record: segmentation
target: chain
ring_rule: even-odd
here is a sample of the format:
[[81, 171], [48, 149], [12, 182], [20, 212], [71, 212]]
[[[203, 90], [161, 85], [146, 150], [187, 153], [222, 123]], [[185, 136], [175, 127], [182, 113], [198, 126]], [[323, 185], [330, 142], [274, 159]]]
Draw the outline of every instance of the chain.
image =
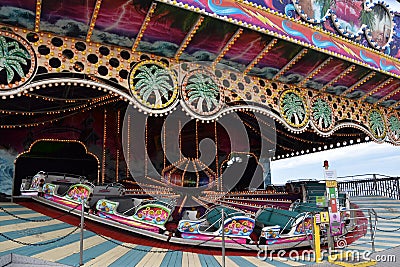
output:
[[79, 229], [80, 229], [80, 226], [77, 226], [76, 228], [71, 231], [71, 232], [66, 235], [56, 239], [45, 242], [37, 243], [29, 243], [16, 240], [11, 238], [0, 232], [0, 236], [1, 236], [8, 240], [22, 245], [29, 246], [42, 246], [54, 243], [62, 240], [66, 238], [71, 235]]
[[52, 218], [46, 219], [42, 219], [38, 220], [25, 218], [18, 216], [12, 213], [1, 207], [0, 206], [0, 210], [1, 210], [6, 213], [18, 219], [31, 222], [44, 222], [59, 219], [67, 215], [68, 215], [74, 210], [80, 206], [82, 205], [80, 204], [77, 205], [65, 213], [64, 213], [59, 216]]
[[[158, 251], [151, 251], [130, 246], [125, 245], [116, 241], [112, 239], [97, 233], [91, 230], [86, 227], [86, 229], [91, 231], [93, 232], [100, 237], [110, 242], [120, 246], [126, 248], [142, 252], [153, 253], [169, 253], [182, 251], [184, 250], [176, 250]], [[197, 247], [202, 245], [216, 238], [218, 236], [213, 236], [213, 237], [209, 239], [195, 245], [188, 245], [184, 247], [186, 248]]]
[[400, 230], [400, 227], [393, 230], [389, 230], [379, 229], [377, 226], [376, 229], [377, 231], [386, 232], [396, 232]]
[[231, 240], [235, 243], [241, 246], [241, 247], [245, 248], [249, 250], [253, 250], [257, 251], [261, 250], [261, 249], [258, 244], [254, 244], [256, 245], [258, 249], [256, 249], [252, 247], [247, 246], [238, 242], [237, 241], [235, 238], [229, 236], [225, 236]]
[[389, 217], [391, 218], [385, 217], [381, 217], [383, 216], [376, 215], [377, 218], [385, 220], [394, 220], [400, 218], [400, 215], [395, 217]]

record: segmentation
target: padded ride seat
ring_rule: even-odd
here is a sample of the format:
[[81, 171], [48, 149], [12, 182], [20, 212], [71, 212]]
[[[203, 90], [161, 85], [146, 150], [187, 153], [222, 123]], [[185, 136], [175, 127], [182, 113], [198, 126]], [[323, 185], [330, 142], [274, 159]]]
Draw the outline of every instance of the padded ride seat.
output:
[[207, 224], [205, 225], [201, 225], [199, 226], [199, 230], [203, 232], [214, 232], [218, 230], [220, 228], [213, 226], [211, 226]]
[[303, 203], [298, 203], [293, 210], [294, 211], [301, 213], [302, 212], [319, 212], [323, 211], [323, 208], [321, 208], [317, 207], [315, 203], [311, 203], [305, 202]]
[[58, 186], [56, 194], [60, 196], [64, 196], [68, 191], [71, 186], [71, 184], [58, 184]]
[[245, 214], [236, 210], [226, 207], [221, 206], [217, 206], [209, 212], [207, 213], [206, 218], [207, 222], [217, 228], [220, 228], [221, 226], [221, 220], [222, 214], [221, 210], [223, 209], [224, 210], [224, 214], [225, 220], [234, 216], [244, 216]]
[[264, 225], [271, 226], [280, 225], [281, 229], [285, 229], [285, 226], [287, 226], [288, 222], [292, 221], [301, 212], [293, 211], [276, 209], [270, 208], [266, 208], [257, 216], [256, 220], [264, 224]]
[[[126, 196], [128, 197], [110, 197], [105, 199], [115, 202], [118, 202], [119, 204], [117, 207], [116, 212], [128, 216], [133, 215], [135, 211], [134, 199], [132, 197]], [[124, 212], [128, 211], [128, 210], [130, 211], [124, 214]]]
[[130, 214], [127, 214], [131, 212], [133, 216], [135, 210], [135, 206], [132, 198], [129, 199], [123, 199], [119, 200], [119, 204], [117, 207], [116, 211], [121, 214], [125, 214], [123, 213], [126, 212], [125, 215], [129, 215]]
[[189, 220], [194, 221], [198, 220], [197, 215], [198, 214], [197, 210], [188, 210], [184, 211], [182, 218], [184, 220]]
[[121, 214], [123, 214], [127, 216], [131, 216], [134, 215], [135, 211], [135, 206], [133, 202], [133, 201], [124, 200], [122, 203], [121, 201], [117, 208], [117, 212]]

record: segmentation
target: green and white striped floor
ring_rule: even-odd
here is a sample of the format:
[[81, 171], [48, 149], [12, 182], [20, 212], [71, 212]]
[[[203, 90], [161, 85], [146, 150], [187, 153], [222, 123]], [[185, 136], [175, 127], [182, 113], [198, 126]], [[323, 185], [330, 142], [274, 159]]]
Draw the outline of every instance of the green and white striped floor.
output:
[[[80, 232], [76, 231], [69, 235], [76, 227], [57, 220], [53, 220], [45, 222], [27, 222], [23, 220], [15, 218], [0, 210], [0, 233], [14, 240], [24, 243], [28, 243], [33, 245], [24, 245], [7, 239], [3, 236], [0, 236], [0, 256], [6, 255], [12, 253], [41, 259], [73, 266], [79, 266], [79, 250]], [[205, 266], [222, 266], [222, 256], [198, 254], [189, 252], [175, 251], [168, 251], [164, 249], [150, 247], [137, 244], [129, 244], [114, 240], [113, 242], [106, 240], [90, 231], [84, 231], [84, 255], [83, 260], [86, 266], [147, 266], [151, 267], [162, 266], [187, 267], [192, 266], [196, 267]], [[278, 266], [304, 266], [310, 262], [298, 260], [291, 260], [280, 258], [261, 260], [256, 257], [244, 256], [226, 256], [226, 266], [235, 267]], [[1, 207], [14, 214], [24, 218], [35, 219], [46, 219], [48, 217], [29, 209], [19, 205], [11, 203], [0, 203]], [[52, 241], [57, 241], [46, 245], [36, 246], [38, 244]], [[65, 239], [57, 240], [62, 237], [68, 235]]]

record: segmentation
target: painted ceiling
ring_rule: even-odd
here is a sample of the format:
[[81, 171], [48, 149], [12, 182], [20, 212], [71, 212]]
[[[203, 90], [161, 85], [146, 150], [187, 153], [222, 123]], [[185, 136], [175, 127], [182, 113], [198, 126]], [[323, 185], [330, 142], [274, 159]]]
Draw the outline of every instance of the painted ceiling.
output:
[[[265, 0], [254, 0], [255, 5], [245, 1], [207, 0], [179, 1], [117, 0], [75, 0], [63, 1], [41, 0], [0, 0], [0, 19], [1, 37], [11, 43], [10, 30], [28, 41], [34, 49], [28, 52], [38, 57], [29, 65], [23, 66], [24, 73], [35, 74], [35, 84], [40, 84], [41, 75], [51, 78], [69, 77], [73, 80], [79, 78], [96, 81], [100, 78], [103, 83], [114, 83], [121, 92], [128, 93], [129, 72], [136, 63], [145, 59], [161, 59], [170, 63], [195, 62], [207, 62], [206, 66], [215, 66], [214, 74], [227, 89], [225, 97], [231, 106], [235, 105], [239, 98], [278, 110], [279, 93], [292, 87], [301, 89], [307, 106], [324, 93], [330, 93], [326, 103], [333, 103], [332, 108], [337, 118], [332, 118], [332, 127], [323, 130], [330, 131], [336, 121], [347, 123], [352, 119], [367, 126], [367, 107], [385, 109], [385, 116], [392, 118], [392, 109], [400, 111], [400, 64], [397, 52], [400, 43], [395, 28], [388, 36], [388, 42], [374, 43], [368, 35], [373, 33], [357, 21], [358, 16], [351, 16], [351, 34], [341, 31], [346, 23], [343, 13], [355, 11], [334, 9], [335, 13], [329, 9], [323, 12], [311, 6], [309, 11], [315, 17], [311, 18], [298, 11], [299, 6], [305, 7], [311, 1]], [[60, 112], [73, 114], [87, 106], [88, 99], [98, 106], [120, 101], [118, 97], [101, 91], [84, 90], [88, 85], [74, 84], [61, 93], [53, 87], [30, 92], [8, 99], [4, 96], [0, 101], [2, 126], [36, 125], [43, 122], [41, 114], [47, 113], [46, 123], [57, 122]], [[357, 128], [339, 128], [329, 135], [319, 135], [307, 128], [293, 134], [278, 123], [276, 129], [280, 136], [276, 151], [278, 159], [324, 149], [368, 141], [367, 134]], [[256, 141], [260, 133], [253, 125], [254, 121], [253, 114], [241, 110], [242, 120], [246, 122]], [[21, 89], [18, 79], [11, 87], [8, 75], [0, 76], [0, 94], [10, 89]], [[362, 1], [351, 1], [359, 12], [363, 11]], [[184, 65], [190, 65], [186, 63], [177, 69], [185, 74]], [[398, 134], [394, 143], [399, 144], [400, 138]], [[392, 20], [398, 21], [397, 14]], [[29, 71], [37, 67], [37, 72]], [[24, 31], [13, 27], [28, 29]], [[27, 77], [26, 83], [33, 77]], [[318, 129], [318, 123], [312, 123]], [[7, 71], [0, 68], [3, 74]]]
[[[382, 29], [389, 33], [390, 42], [379, 42], [371, 27], [370, 31], [361, 22], [368, 23], [363, 16], [377, 13], [378, 7], [370, 6], [368, 11], [363, 1], [353, 1], [346, 7], [346, 0], [336, 1], [338, 5], [322, 11], [319, 1], [312, 5], [306, 0], [253, 0], [254, 4], [238, 0], [185, 0], [174, 2], [167, 1], [123, 0], [106, 1], [96, 0], [74, 0], [64, 1], [42, 0], [0, 0], [0, 22], [6, 25], [16, 26], [42, 32], [50, 32], [58, 35], [127, 48], [138, 51], [184, 61], [207, 61], [228, 67], [239, 72], [266, 79], [274, 80], [301, 87], [312, 89], [397, 109], [400, 108], [399, 80], [400, 74], [400, 64], [397, 59], [400, 42], [398, 32], [399, 23], [389, 24], [399, 20], [399, 16], [391, 14], [384, 3], [379, 8], [384, 7], [382, 21], [388, 24]], [[347, 23], [352, 25], [352, 29], [342, 30]], [[299, 6], [304, 11], [299, 13]]]

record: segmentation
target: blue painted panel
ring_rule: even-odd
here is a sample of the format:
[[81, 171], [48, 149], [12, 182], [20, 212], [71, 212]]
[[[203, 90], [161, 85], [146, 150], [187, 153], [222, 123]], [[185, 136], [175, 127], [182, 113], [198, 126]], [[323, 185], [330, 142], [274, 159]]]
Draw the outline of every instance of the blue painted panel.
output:
[[[57, 224], [32, 228], [22, 230], [18, 230], [6, 232], [3, 232], [6, 236], [15, 239], [23, 237], [35, 235], [49, 232], [67, 228], [71, 227], [71, 231], [73, 230], [73, 226], [64, 223], [61, 223]], [[8, 240], [3, 237], [0, 236], [0, 241], [3, 241]]]
[[213, 257], [215, 256], [210, 255], [198, 254], [200, 261], [202, 265], [202, 266], [213, 267], [220, 267], [220, 265], [218, 261]]
[[[109, 241], [105, 241], [105, 242], [84, 250], [83, 255], [83, 262], [85, 263], [97, 257], [118, 246], [119, 245]], [[73, 254], [58, 261], [58, 262], [63, 264], [75, 266], [79, 266], [80, 257], [80, 253], [79, 252]], [[120, 242], [116, 242], [119, 243], [120, 245]]]
[[[38, 246], [26, 246], [14, 249], [8, 251], [0, 252], [0, 256], [12, 253], [18, 254], [26, 256], [33, 256], [40, 253], [50, 250], [56, 247], [61, 247], [72, 243], [77, 242], [80, 240], [80, 232], [72, 234], [64, 239], [46, 245]], [[94, 233], [90, 232], [85, 232], [84, 237], [84, 238], [88, 238], [95, 235]], [[58, 240], [56, 239], [51, 239], [54, 240]]]
[[[29, 214], [33, 214], [37, 212], [30, 210], [16, 210], [14, 211], [8, 211], [12, 214], [16, 215]], [[8, 216], [10, 215], [5, 212], [1, 211], [0, 216]], [[5, 208], [6, 210], [8, 209], [6, 208]]]
[[125, 254], [112, 264], [108, 266], [112, 267], [131, 266], [135, 266], [147, 253], [147, 252], [151, 250], [151, 247], [143, 246], [137, 246]]
[[182, 257], [183, 253], [180, 251], [175, 251], [171, 252], [167, 252], [163, 260], [160, 265], [160, 267], [165, 267], [174, 266], [178, 267], [182, 265]]
[[257, 267], [257, 266], [243, 258], [244, 257], [236, 256], [229, 256], [229, 260], [230, 259], [238, 265], [240, 266], [253, 267]]
[[[28, 221], [24, 221], [20, 219], [12, 219], [10, 220], [4, 220], [0, 221], [0, 226], [10, 225], [15, 224], [26, 222]], [[34, 217], [28, 218], [31, 220], [40, 220], [49, 219], [49, 217], [45, 216], [37, 216], [39, 217]]]

